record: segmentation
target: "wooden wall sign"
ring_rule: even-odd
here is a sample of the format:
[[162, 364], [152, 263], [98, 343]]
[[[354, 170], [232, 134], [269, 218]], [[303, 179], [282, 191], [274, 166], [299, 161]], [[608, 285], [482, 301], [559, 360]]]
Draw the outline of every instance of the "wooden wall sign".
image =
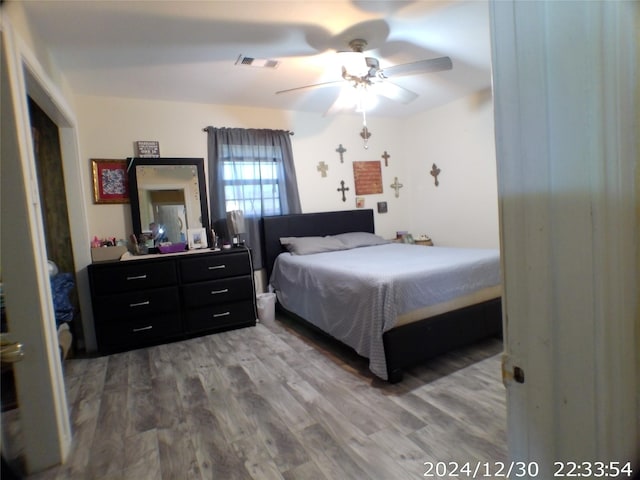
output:
[[354, 176], [356, 195], [361, 195], [378, 194], [383, 193], [381, 166], [381, 161], [359, 161], [353, 162]]

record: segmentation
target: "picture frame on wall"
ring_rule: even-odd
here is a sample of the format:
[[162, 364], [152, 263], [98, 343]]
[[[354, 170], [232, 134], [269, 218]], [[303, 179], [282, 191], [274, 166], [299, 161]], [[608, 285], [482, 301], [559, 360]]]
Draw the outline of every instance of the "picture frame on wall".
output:
[[200, 249], [207, 248], [208, 244], [206, 230], [205, 228], [197, 228], [193, 229], [187, 229], [188, 249]]
[[99, 204], [110, 204], [129, 203], [129, 191], [127, 165], [127, 160], [113, 159], [91, 159], [94, 199], [94, 203]]
[[379, 194], [383, 193], [381, 166], [381, 161], [354, 161], [353, 165], [355, 188], [355, 192], [357, 196], [364, 195]]

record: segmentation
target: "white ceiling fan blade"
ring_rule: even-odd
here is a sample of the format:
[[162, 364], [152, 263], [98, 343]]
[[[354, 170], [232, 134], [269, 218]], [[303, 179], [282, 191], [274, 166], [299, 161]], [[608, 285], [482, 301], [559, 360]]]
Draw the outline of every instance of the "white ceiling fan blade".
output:
[[374, 93], [402, 103], [407, 104], [419, 96], [414, 92], [389, 81], [382, 81], [371, 85], [371, 88]]
[[302, 90], [307, 90], [316, 89], [334, 86], [337, 86], [343, 83], [343, 80], [338, 80], [336, 81], [324, 82], [316, 84], [308, 85], [289, 89], [281, 90], [274, 93], [278, 94], [292, 92]]
[[405, 75], [436, 72], [452, 69], [452, 63], [450, 57], [446, 56], [437, 58], [397, 65], [385, 68], [381, 70], [382, 77], [390, 78]]

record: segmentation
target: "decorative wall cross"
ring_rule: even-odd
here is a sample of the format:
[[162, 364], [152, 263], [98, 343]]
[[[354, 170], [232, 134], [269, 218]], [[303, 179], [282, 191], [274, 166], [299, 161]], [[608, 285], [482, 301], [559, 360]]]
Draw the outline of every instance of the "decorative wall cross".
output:
[[349, 187], [345, 187], [345, 181], [343, 180], [340, 181], [341, 187], [342, 188], [338, 188], [337, 191], [342, 192], [342, 201], [345, 202], [346, 202], [345, 190], [346, 191], [350, 190], [349, 189]]
[[326, 173], [329, 167], [324, 161], [320, 161], [317, 167], [317, 171], [321, 172], [321, 176], [324, 177], [328, 176], [327, 175], [327, 173]]
[[342, 144], [339, 144], [339, 146], [336, 150], [336, 152], [338, 152], [340, 156], [340, 162], [343, 163], [344, 163], [343, 154], [347, 151], [343, 146]]
[[394, 177], [394, 183], [390, 185], [391, 188], [395, 190], [395, 197], [399, 197], [399, 189], [403, 187], [403, 184], [399, 183], [397, 177]]
[[365, 125], [360, 133], [360, 135], [365, 141], [368, 140], [371, 136], [372, 135], [371, 133]]
[[440, 174], [441, 170], [437, 167], [435, 163], [432, 165], [432, 169], [430, 173], [434, 178], [436, 187], [439, 185], [438, 176]]
[[383, 156], [380, 156], [384, 159], [385, 163], [385, 166], [388, 166], [388, 160], [390, 157], [390, 156], [385, 149]]

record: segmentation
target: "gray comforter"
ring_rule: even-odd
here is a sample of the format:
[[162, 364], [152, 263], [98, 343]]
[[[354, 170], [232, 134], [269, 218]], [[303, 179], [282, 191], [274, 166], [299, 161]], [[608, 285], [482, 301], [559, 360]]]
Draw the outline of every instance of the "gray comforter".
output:
[[386, 380], [387, 374], [382, 338], [383, 332], [393, 328], [399, 315], [421, 308], [452, 300], [484, 288], [500, 284], [499, 250], [432, 247], [391, 243], [387, 244], [306, 255], [281, 254], [276, 260], [270, 282], [283, 306], [354, 349], [361, 355], [369, 359], [369, 368], [376, 375]]

